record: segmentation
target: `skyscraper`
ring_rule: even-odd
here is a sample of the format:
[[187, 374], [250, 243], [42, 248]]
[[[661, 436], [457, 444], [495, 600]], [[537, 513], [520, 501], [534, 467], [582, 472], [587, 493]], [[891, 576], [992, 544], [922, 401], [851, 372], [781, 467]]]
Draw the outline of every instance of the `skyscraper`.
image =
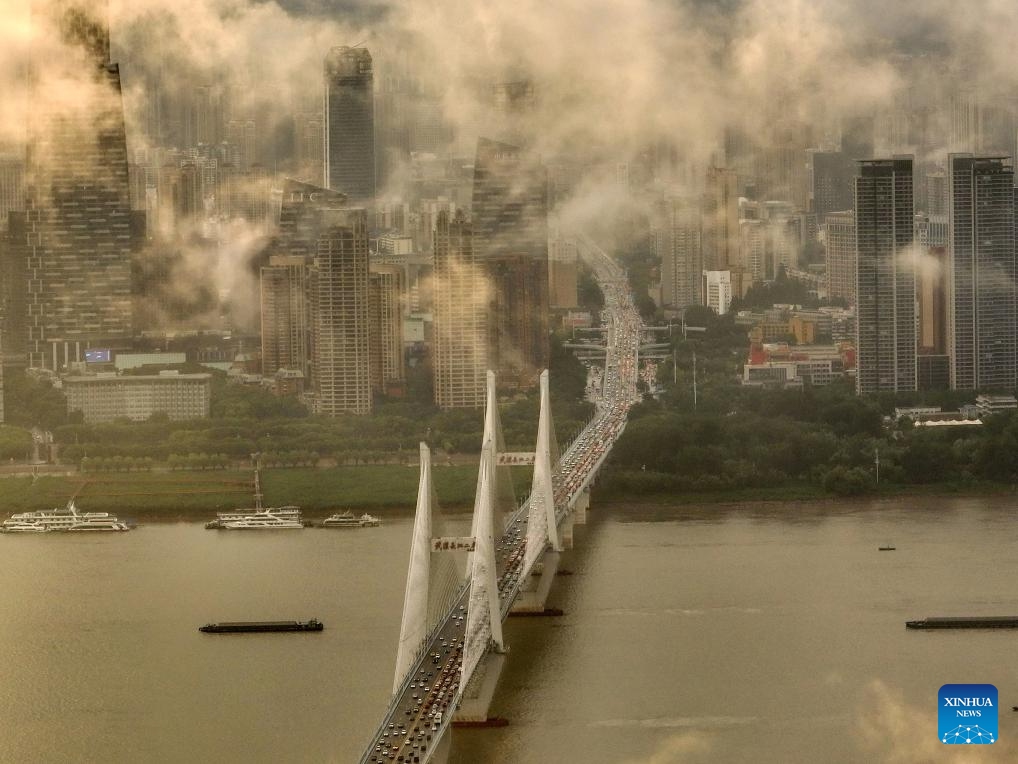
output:
[[552, 309], [559, 310], [573, 309], [578, 307], [578, 270], [579, 256], [576, 241], [566, 237], [559, 227], [555, 225], [554, 232], [549, 234], [549, 304]]
[[371, 264], [369, 275], [369, 321], [372, 388], [377, 392], [388, 395], [401, 395], [405, 379], [405, 372], [403, 338], [404, 296], [406, 290], [403, 267], [392, 265]]
[[1014, 169], [1010, 158], [952, 153], [949, 157], [949, 219], [948, 250], [950, 285], [948, 329], [951, 360], [951, 387], [963, 390], [1013, 390], [1016, 383], [1016, 337]]
[[917, 385], [916, 334], [913, 178], [913, 160], [911, 156], [897, 156], [892, 159], [861, 160], [855, 186], [856, 250], [857, 254], [857, 392], [862, 393], [915, 390]]
[[290, 255], [270, 255], [270, 265], [261, 267], [260, 279], [262, 374], [267, 377], [282, 369], [300, 371], [306, 379], [309, 374], [309, 306], [307, 296], [309, 262], [305, 257]]
[[284, 185], [280, 209], [279, 229], [270, 249], [269, 265], [261, 267], [261, 303], [262, 371], [267, 376], [283, 369], [302, 372], [305, 379], [311, 378], [313, 356], [312, 331], [313, 321], [312, 308], [314, 300], [311, 270], [318, 252], [320, 239], [327, 234], [326, 211], [343, 208], [346, 200], [344, 195], [310, 184], [287, 179]]
[[329, 189], [346, 194], [355, 204], [372, 204], [376, 193], [374, 127], [373, 72], [371, 56], [367, 49], [344, 47], [332, 48], [325, 60], [325, 182]]
[[808, 149], [807, 154], [807, 171], [809, 186], [809, 212], [817, 216], [818, 221], [822, 221], [827, 213], [852, 209], [853, 179], [854, 169], [852, 160], [841, 152]]
[[295, 117], [296, 163], [298, 179], [307, 182], [321, 183], [324, 175], [324, 114], [320, 111], [301, 111]]
[[826, 256], [826, 272], [828, 292], [829, 297], [844, 299], [849, 306], [856, 303], [856, 244], [854, 211], [829, 212], [822, 220], [822, 227]]
[[745, 263], [740, 263], [739, 192], [738, 176], [733, 170], [715, 167], [710, 167], [707, 172], [703, 209], [703, 267], [707, 270], [726, 270], [736, 267], [746, 267]]
[[24, 163], [21, 157], [8, 154], [0, 154], [0, 232], [6, 231], [8, 222], [8, 216], [11, 211], [21, 211], [24, 206], [23, 195], [24, 173]]
[[433, 366], [435, 403], [442, 408], [478, 408], [484, 405], [487, 362], [488, 322], [488, 282], [480, 265], [475, 258], [472, 228], [460, 211], [453, 220], [445, 210], [437, 214], [434, 236], [434, 319]]
[[680, 308], [701, 303], [703, 256], [701, 244], [700, 215], [699, 205], [694, 199], [668, 198], [655, 205], [654, 221], [651, 230], [651, 243], [652, 253], [661, 259], [661, 272], [662, 301], [664, 305]]
[[[36, 31], [33, 53], [27, 149], [24, 258], [27, 277], [27, 322], [29, 365], [57, 368], [82, 358], [86, 347], [125, 343], [132, 335], [131, 255], [133, 246], [127, 153], [119, 67], [109, 57], [109, 35], [104, 2], [83, 0], [58, 0], [32, 13]], [[59, 41], [59, 50], [52, 49], [54, 38]]]
[[518, 147], [481, 138], [478, 142], [474, 171], [472, 207], [475, 254], [490, 280], [489, 361], [498, 373], [500, 384], [510, 387], [529, 387], [537, 384], [540, 371], [547, 367], [549, 355], [549, 305], [547, 195], [547, 175], [544, 167]]
[[321, 230], [317, 238], [314, 264], [310, 276], [312, 304], [312, 382], [315, 412], [335, 417], [341, 413], [370, 414], [372, 403], [370, 378], [367, 214], [364, 209], [343, 209], [327, 208], [320, 211]]

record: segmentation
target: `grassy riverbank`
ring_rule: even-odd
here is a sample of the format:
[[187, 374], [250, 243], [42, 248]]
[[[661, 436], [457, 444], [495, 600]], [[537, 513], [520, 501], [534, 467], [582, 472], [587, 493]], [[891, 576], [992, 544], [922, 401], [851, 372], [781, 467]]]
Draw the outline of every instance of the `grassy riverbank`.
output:
[[[72, 495], [81, 511], [108, 511], [140, 521], [150, 519], [199, 519], [211, 517], [215, 512], [252, 505], [252, 474], [247, 471], [216, 471], [210, 472], [125, 473], [78, 474], [66, 476], [21, 477], [4, 479], [0, 484], [0, 515], [63, 506]], [[394, 465], [369, 465], [316, 469], [283, 469], [262, 471], [262, 482], [266, 505], [297, 504], [313, 518], [346, 508], [357, 509], [410, 511], [416, 504], [419, 468]], [[467, 509], [472, 506], [476, 484], [476, 465], [433, 466], [433, 476], [440, 506], [451, 511]], [[518, 495], [529, 487], [529, 476], [513, 474]]]
[[[0, 519], [12, 513], [62, 507], [73, 495], [81, 511], [108, 511], [133, 520], [198, 520], [211, 518], [215, 512], [252, 505], [252, 473], [231, 470], [203, 472], [109, 473], [10, 478], [0, 480]], [[368, 465], [315, 469], [279, 469], [262, 471], [262, 482], [266, 506], [297, 504], [313, 519], [344, 508], [410, 514], [416, 502], [418, 475], [417, 466]], [[787, 483], [772, 486], [722, 489], [707, 492], [667, 491], [635, 492], [617, 488], [609, 479], [594, 488], [594, 505], [641, 505], [684, 506], [734, 503], [814, 501], [838, 498], [814, 483]], [[997, 495], [1016, 494], [1016, 487], [1007, 482], [972, 481], [917, 485], [881, 483], [879, 490], [858, 494], [859, 499], [906, 496]], [[473, 503], [476, 484], [476, 465], [433, 466], [433, 475], [440, 505], [447, 511], [468, 511]], [[514, 468], [513, 477], [517, 497], [528, 491], [530, 478], [528, 468]]]

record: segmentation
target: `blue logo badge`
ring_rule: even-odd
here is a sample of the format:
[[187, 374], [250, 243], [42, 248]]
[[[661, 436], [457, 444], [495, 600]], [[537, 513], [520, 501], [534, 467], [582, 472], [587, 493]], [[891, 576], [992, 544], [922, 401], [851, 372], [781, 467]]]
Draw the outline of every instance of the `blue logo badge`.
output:
[[998, 733], [998, 689], [992, 684], [948, 684], [941, 687], [938, 694], [938, 722], [939, 737], [942, 743], [966, 745], [979, 744], [991, 744], [997, 741]]

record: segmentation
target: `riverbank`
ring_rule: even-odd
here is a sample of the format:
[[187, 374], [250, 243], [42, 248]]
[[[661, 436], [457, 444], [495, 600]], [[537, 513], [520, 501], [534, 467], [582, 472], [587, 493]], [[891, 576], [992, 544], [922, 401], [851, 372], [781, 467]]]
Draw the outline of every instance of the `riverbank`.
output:
[[882, 484], [879, 489], [852, 496], [841, 496], [825, 491], [822, 486], [810, 483], [780, 485], [762, 488], [744, 488], [692, 493], [676, 492], [625, 493], [614, 491], [607, 492], [594, 489], [594, 504], [621, 506], [639, 505], [676, 506], [764, 503], [814, 502], [821, 501], [840, 502], [848, 500], [859, 501], [913, 497], [922, 498], [1000, 496], [1018, 494], [1018, 486], [1008, 483], [985, 481], [961, 483], [950, 482], [918, 485]]
[[[0, 518], [18, 512], [42, 510], [63, 506], [73, 497], [81, 511], [107, 511], [139, 522], [158, 521], [195, 521], [209, 519], [218, 512], [252, 505], [252, 473], [248, 471], [183, 472], [71, 474], [7, 477], [0, 484]], [[386, 464], [327, 468], [263, 469], [262, 480], [265, 506], [299, 505], [308, 519], [315, 520], [346, 509], [395, 516], [407, 516], [417, 503], [418, 467]], [[675, 491], [639, 493], [612, 490], [610, 484], [594, 486], [593, 506], [712, 506], [753, 503], [789, 503], [844, 500], [812, 482], [692, 493]], [[981, 496], [1010, 495], [1018, 492], [1011, 483], [978, 482], [913, 485], [881, 484], [880, 489], [852, 498], [862, 500], [903, 497]], [[440, 507], [448, 513], [468, 512], [473, 505], [476, 482], [476, 465], [433, 466], [434, 481]], [[517, 497], [529, 490], [529, 468], [513, 468], [513, 480]]]
[[[216, 471], [210, 472], [118, 473], [47, 475], [4, 478], [0, 498], [0, 515], [62, 507], [73, 497], [80, 511], [107, 511], [138, 521], [210, 519], [217, 512], [253, 505], [251, 471]], [[298, 505], [313, 520], [344, 509], [407, 514], [416, 504], [419, 468], [395, 465], [372, 465], [315, 469], [285, 469], [261, 471], [265, 506]], [[433, 466], [434, 484], [441, 508], [451, 512], [465, 510], [472, 506], [476, 484], [476, 465]], [[529, 476], [514, 476], [518, 494], [529, 487]]]

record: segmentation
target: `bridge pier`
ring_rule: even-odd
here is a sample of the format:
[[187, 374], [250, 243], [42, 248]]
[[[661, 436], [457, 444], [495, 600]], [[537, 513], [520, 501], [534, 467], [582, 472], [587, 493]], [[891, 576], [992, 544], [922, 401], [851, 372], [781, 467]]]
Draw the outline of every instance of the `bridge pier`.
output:
[[540, 561], [535, 564], [533, 573], [523, 584], [509, 613], [543, 613], [553, 583], [559, 566], [560, 553], [553, 550], [547, 550]]
[[586, 524], [587, 515], [587, 511], [589, 507], [590, 499], [590, 495], [589, 490], [583, 490], [577, 497], [573, 509], [572, 515], [574, 524], [581, 525]]
[[483, 723], [489, 720], [489, 711], [496, 688], [507, 657], [505, 652], [489, 651], [478, 664], [460, 699], [459, 705], [453, 718], [453, 722]]
[[573, 546], [573, 532], [575, 519], [572, 512], [563, 519], [562, 523], [559, 527], [560, 541], [563, 549], [571, 549]]

